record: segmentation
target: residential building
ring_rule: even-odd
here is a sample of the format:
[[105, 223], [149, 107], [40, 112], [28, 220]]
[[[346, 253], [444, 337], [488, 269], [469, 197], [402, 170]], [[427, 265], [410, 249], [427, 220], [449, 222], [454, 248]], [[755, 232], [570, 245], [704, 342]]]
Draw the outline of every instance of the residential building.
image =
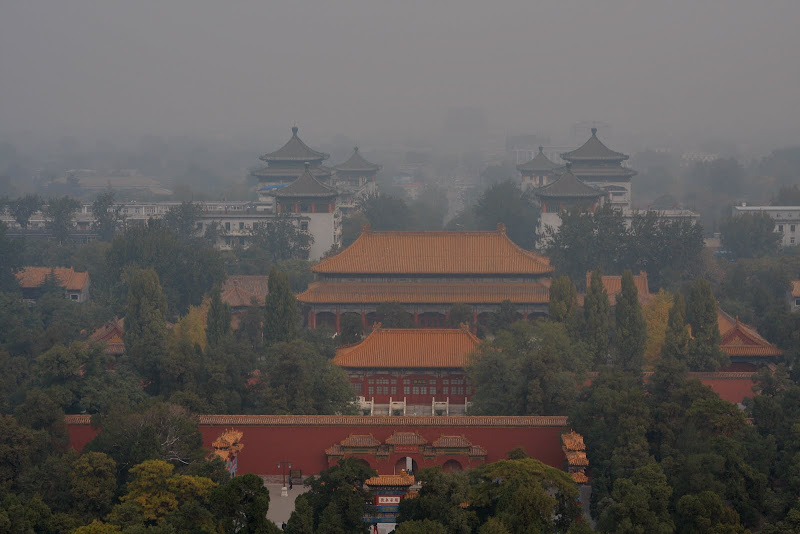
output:
[[791, 283], [791, 289], [789, 294], [790, 298], [790, 307], [791, 311], [795, 312], [800, 310], [800, 280], [793, 280]]
[[800, 245], [800, 206], [750, 206], [743, 204], [744, 205], [732, 207], [732, 214], [734, 217], [747, 213], [753, 214], [762, 213], [771, 217], [775, 222], [775, 231], [781, 235], [781, 240], [780, 244], [785, 247]]
[[65, 298], [78, 302], [84, 302], [89, 300], [89, 292], [90, 280], [88, 272], [77, 272], [71, 267], [25, 267], [15, 274], [22, 290], [23, 298], [27, 300], [36, 301], [41, 297], [42, 287], [50, 276], [54, 277], [54, 281], [63, 288]]

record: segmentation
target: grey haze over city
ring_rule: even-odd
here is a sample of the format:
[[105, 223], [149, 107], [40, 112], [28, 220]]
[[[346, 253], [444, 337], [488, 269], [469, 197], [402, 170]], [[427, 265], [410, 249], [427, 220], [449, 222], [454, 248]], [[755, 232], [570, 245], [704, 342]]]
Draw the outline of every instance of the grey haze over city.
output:
[[129, 2], [102, 0], [3, 1], [0, 5], [0, 137], [18, 142], [69, 135], [92, 143], [100, 139], [134, 139], [140, 135], [187, 136], [235, 143], [245, 150], [270, 150], [284, 143], [291, 125], [299, 124], [306, 139], [319, 146], [340, 135], [363, 145], [409, 142], [436, 144], [445, 135], [448, 114], [474, 115], [485, 130], [478, 135], [502, 139], [506, 134], [533, 133], [569, 143], [570, 127], [579, 122], [600, 121], [619, 150], [713, 142], [733, 143], [757, 156], [800, 141], [800, 31], [800, 2], [735, 0], [650, 2], [632, 1], [519, 1], [291, 2], [178, 0]]

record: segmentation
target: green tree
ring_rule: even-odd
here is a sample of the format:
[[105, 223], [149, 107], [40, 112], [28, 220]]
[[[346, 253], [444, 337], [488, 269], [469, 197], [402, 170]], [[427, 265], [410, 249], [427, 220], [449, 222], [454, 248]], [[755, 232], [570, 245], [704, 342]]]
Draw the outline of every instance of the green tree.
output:
[[247, 534], [265, 534], [279, 531], [274, 524], [267, 519], [267, 514], [270, 502], [269, 493], [263, 482], [258, 476], [251, 474], [246, 474], [232, 478], [225, 483], [218, 486], [211, 492], [210, 499], [215, 517], [220, 523], [224, 532]]
[[220, 288], [217, 286], [212, 290], [209, 308], [207, 313], [206, 330], [206, 334], [209, 345], [217, 346], [230, 335], [231, 325], [231, 313], [230, 306], [222, 301]]
[[156, 272], [150, 269], [132, 269], [127, 274], [129, 291], [123, 338], [126, 350], [126, 356], [141, 375], [149, 381], [149, 388], [157, 394], [160, 387], [160, 368], [166, 356], [167, 348], [166, 314], [167, 304]]
[[655, 463], [650, 463], [635, 470], [630, 478], [620, 478], [614, 484], [611, 504], [603, 511], [598, 524], [601, 531], [626, 534], [651, 533], [673, 533], [674, 525], [669, 513], [669, 501], [672, 491], [660, 466]]
[[781, 240], [781, 234], [775, 231], [776, 221], [766, 213], [746, 213], [741, 215], [727, 218], [720, 227], [723, 246], [738, 258], [753, 258], [777, 254]]
[[9, 211], [19, 225], [23, 228], [27, 228], [31, 216], [36, 212], [41, 209], [44, 204], [43, 199], [37, 195], [30, 195], [30, 194], [12, 201], [9, 204]]
[[105, 515], [109, 510], [117, 489], [116, 465], [113, 459], [103, 453], [95, 452], [87, 452], [79, 457], [72, 465], [70, 481], [70, 493], [74, 500], [77, 508], [89, 517], [96, 517]]
[[685, 302], [681, 293], [676, 293], [674, 297], [673, 304], [670, 309], [664, 344], [661, 353], [662, 358], [672, 358], [684, 362], [688, 360], [688, 356], [690, 337], [686, 324], [685, 315]]
[[621, 294], [616, 298], [615, 315], [616, 322], [614, 339], [616, 352], [616, 364], [628, 371], [641, 372], [644, 361], [644, 352], [647, 334], [646, 326], [641, 307], [638, 300], [638, 292], [630, 270], [626, 270], [622, 276], [621, 285]]
[[165, 225], [176, 234], [181, 241], [186, 242], [191, 241], [194, 237], [197, 231], [197, 223], [202, 214], [203, 210], [200, 204], [188, 201], [184, 201], [179, 205], [171, 207], [165, 215], [164, 220]]
[[362, 339], [364, 332], [364, 327], [360, 315], [353, 313], [346, 313], [341, 316], [340, 332], [338, 336], [338, 340], [341, 345], [356, 343]]
[[687, 364], [690, 371], [713, 371], [727, 364], [729, 360], [720, 348], [721, 338], [718, 325], [717, 302], [713, 295], [710, 283], [702, 278], [698, 278], [691, 289], [687, 305], [687, 320], [692, 329], [692, 338], [689, 342], [688, 360]]
[[0, 221], [0, 291], [12, 291], [18, 289], [18, 283], [15, 274], [22, 266], [21, 256], [22, 248], [22, 242], [7, 238], [7, 233], [8, 227], [4, 222]]
[[92, 207], [92, 213], [94, 218], [93, 227], [100, 240], [109, 242], [112, 241], [122, 221], [121, 210], [121, 206], [115, 204], [115, 194], [113, 190], [109, 190], [98, 195], [93, 202]]
[[[365, 508], [365, 504], [372, 494], [363, 489], [366, 479], [376, 475], [375, 471], [364, 465], [354, 458], [341, 459], [336, 465], [320, 472], [319, 476], [307, 479], [304, 484], [310, 489], [296, 500], [296, 509], [291, 516], [287, 526], [287, 532], [299, 534], [308, 532], [331, 533], [341, 532], [366, 534], [368, 527], [362, 520]], [[312, 530], [300, 530], [304, 526], [311, 526]]]
[[456, 304], [449, 309], [448, 326], [451, 328], [459, 328], [463, 323], [470, 327], [474, 327], [474, 310], [469, 304]]
[[295, 219], [290, 215], [284, 214], [276, 217], [268, 223], [260, 224], [254, 224], [251, 230], [251, 246], [263, 252], [273, 262], [297, 259], [307, 260], [310, 248], [313, 243], [313, 235], [297, 227]]
[[392, 302], [378, 304], [376, 308], [376, 315], [383, 328], [403, 328], [401, 329], [415, 328], [416, 325], [411, 314], [405, 310], [401, 304]]
[[469, 498], [470, 508], [476, 511], [479, 517], [492, 517], [501, 523], [510, 532], [567, 532], [581, 515], [577, 488], [568, 474], [534, 459], [528, 458], [517, 460], [502, 460], [477, 467], [472, 476], [479, 482], [470, 486]]
[[459, 506], [469, 500], [470, 483], [468, 475], [464, 472], [450, 473], [444, 473], [440, 467], [422, 469], [415, 477], [421, 485], [418, 497], [400, 501], [398, 522], [404, 531], [413, 532], [419, 532], [422, 527], [434, 522], [433, 529], [441, 528], [443, 532], [472, 532], [477, 528], [479, 521], [477, 514], [473, 511]]
[[706, 532], [724, 534], [745, 534], [745, 529], [740, 523], [738, 513], [725, 503], [718, 493], [711, 491], [704, 491], [697, 494], [685, 495], [681, 496], [677, 503], [676, 516], [676, 531], [680, 534], [691, 534], [699, 532]]
[[379, 231], [402, 231], [409, 230], [412, 224], [410, 216], [410, 211], [408, 206], [404, 200], [390, 195], [382, 195], [374, 194], [367, 196], [359, 201], [359, 210], [367, 220], [372, 230]]
[[609, 353], [609, 312], [610, 306], [607, 292], [602, 282], [602, 274], [598, 269], [591, 273], [591, 280], [584, 301], [585, 339], [593, 357], [596, 367], [607, 364]]
[[68, 196], [50, 199], [43, 211], [46, 220], [45, 224], [47, 229], [51, 232], [57, 241], [62, 244], [68, 240], [73, 228], [73, 224], [75, 212], [81, 207], [80, 202]]
[[268, 293], [266, 297], [264, 317], [264, 341], [268, 346], [276, 343], [290, 341], [296, 338], [298, 334], [298, 311], [296, 298], [292, 292], [286, 274], [273, 267], [270, 271], [268, 282]]
[[438, 522], [426, 518], [421, 520], [411, 520], [400, 523], [395, 530], [396, 534], [448, 534], [448, 530], [445, 526]]

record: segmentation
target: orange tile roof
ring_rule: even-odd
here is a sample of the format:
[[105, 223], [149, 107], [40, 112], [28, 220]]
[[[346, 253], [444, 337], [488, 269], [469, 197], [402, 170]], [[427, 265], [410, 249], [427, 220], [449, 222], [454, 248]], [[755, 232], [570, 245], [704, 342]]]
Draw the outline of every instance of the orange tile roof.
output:
[[485, 456], [488, 454], [487, 453], [486, 449], [479, 445], [472, 445], [470, 448], [468, 455], [471, 456], [476, 457]]
[[722, 339], [720, 346], [722, 350], [730, 356], [776, 357], [784, 354], [778, 347], [768, 341], [759, 334], [754, 327], [745, 324], [718, 308], [718, 324]]
[[421, 436], [416, 432], [394, 432], [390, 437], [386, 439], [385, 443], [391, 445], [423, 445], [427, 443], [427, 440]]
[[301, 302], [311, 304], [352, 303], [375, 303], [393, 302], [413, 304], [451, 304], [464, 303], [469, 304], [492, 303], [498, 304], [506, 300], [519, 304], [541, 304], [549, 302], [549, 287], [544, 283], [443, 282], [439, 283], [415, 282], [334, 282], [322, 280], [311, 283], [307, 290], [297, 295], [297, 299]]
[[[371, 416], [325, 415], [213, 415], [195, 415], [198, 424], [208, 426], [315, 426], [404, 427], [412, 426], [441, 427], [553, 427], [563, 428], [567, 426], [567, 416], [387, 416], [375, 417]], [[85, 414], [65, 415], [65, 423], [73, 425], [90, 425], [91, 415]]]
[[226, 280], [221, 289], [221, 299], [232, 307], [250, 307], [254, 297], [260, 306], [264, 306], [265, 302], [265, 298], [268, 292], [268, 276], [264, 275], [231, 275]]
[[466, 329], [390, 329], [376, 328], [360, 343], [339, 348], [333, 360], [334, 364], [347, 368], [463, 368], [467, 366], [469, 355], [481, 341], [473, 334]]
[[794, 298], [800, 298], [800, 280], [794, 280], [790, 282], [792, 286], [791, 289], [791, 296]]
[[105, 347], [104, 352], [107, 354], [120, 355], [124, 353], [124, 343], [122, 337], [124, 333], [124, 319], [115, 318], [106, 323], [90, 335], [89, 340], [93, 342], [105, 343]]
[[[608, 295], [610, 305], [615, 307], [616, 301], [616, 297], [621, 293], [622, 289], [621, 282], [623, 276], [617, 275], [603, 275], [601, 279]], [[638, 299], [641, 304], [646, 303], [653, 297], [649, 290], [649, 286], [646, 272], [641, 271], [639, 275], [633, 275], [634, 283], [637, 289]], [[591, 271], [586, 273], [586, 287], [589, 287], [591, 280]]]
[[367, 479], [364, 483], [368, 486], [409, 486], [413, 485], [415, 481], [415, 476], [402, 472], [401, 474], [385, 475], [381, 475]]
[[472, 446], [471, 442], [464, 436], [445, 435], [441, 435], [431, 444], [435, 448], [468, 448]]
[[354, 435], [352, 434], [340, 442], [342, 447], [356, 447], [360, 448], [369, 447], [376, 447], [381, 445], [380, 441], [374, 438], [371, 434], [367, 435]]
[[545, 274], [553, 272], [548, 259], [534, 252], [524, 250], [508, 239], [503, 228], [496, 231], [480, 232], [382, 232], [364, 231], [353, 244], [338, 254], [323, 260], [311, 270], [317, 273], [371, 274]]
[[588, 459], [584, 451], [572, 451], [564, 449], [564, 451], [567, 461], [568, 465], [573, 466], [580, 466], [584, 467], [589, 465]]
[[38, 287], [44, 283], [47, 276], [52, 272], [54, 273], [61, 286], [68, 291], [82, 291], [85, 287], [89, 278], [88, 272], [77, 272], [72, 268], [58, 267], [54, 268], [46, 267], [24, 267], [22, 270], [16, 273], [17, 278], [21, 287], [26, 289], [30, 289]]
[[584, 484], [588, 483], [588, 477], [583, 470], [579, 470], [581, 471], [576, 471], [569, 473], [574, 482], [578, 484]]
[[581, 451], [585, 450], [585, 446], [584, 441], [582, 435], [577, 433], [573, 431], [567, 432], [569, 433], [562, 434], [561, 438], [563, 443], [567, 450], [576, 451]]

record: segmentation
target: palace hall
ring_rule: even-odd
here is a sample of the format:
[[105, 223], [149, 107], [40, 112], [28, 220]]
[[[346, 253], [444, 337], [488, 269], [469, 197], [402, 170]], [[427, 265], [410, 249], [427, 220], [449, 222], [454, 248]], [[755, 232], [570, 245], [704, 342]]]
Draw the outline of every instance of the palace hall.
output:
[[398, 303], [412, 315], [416, 324], [425, 328], [439, 328], [447, 325], [450, 309], [458, 303], [471, 307], [474, 322], [483, 322], [507, 300], [514, 305], [519, 318], [546, 315], [549, 299], [550, 277], [554, 270], [546, 257], [519, 247], [507, 237], [503, 224], [495, 231], [443, 232], [381, 232], [365, 229], [355, 242], [337, 255], [324, 259], [312, 269], [316, 277], [306, 290], [298, 295], [298, 300], [309, 307], [308, 326], [327, 325], [340, 332], [342, 315], [349, 313], [357, 314], [365, 327], [378, 321], [376, 310], [381, 303]]

